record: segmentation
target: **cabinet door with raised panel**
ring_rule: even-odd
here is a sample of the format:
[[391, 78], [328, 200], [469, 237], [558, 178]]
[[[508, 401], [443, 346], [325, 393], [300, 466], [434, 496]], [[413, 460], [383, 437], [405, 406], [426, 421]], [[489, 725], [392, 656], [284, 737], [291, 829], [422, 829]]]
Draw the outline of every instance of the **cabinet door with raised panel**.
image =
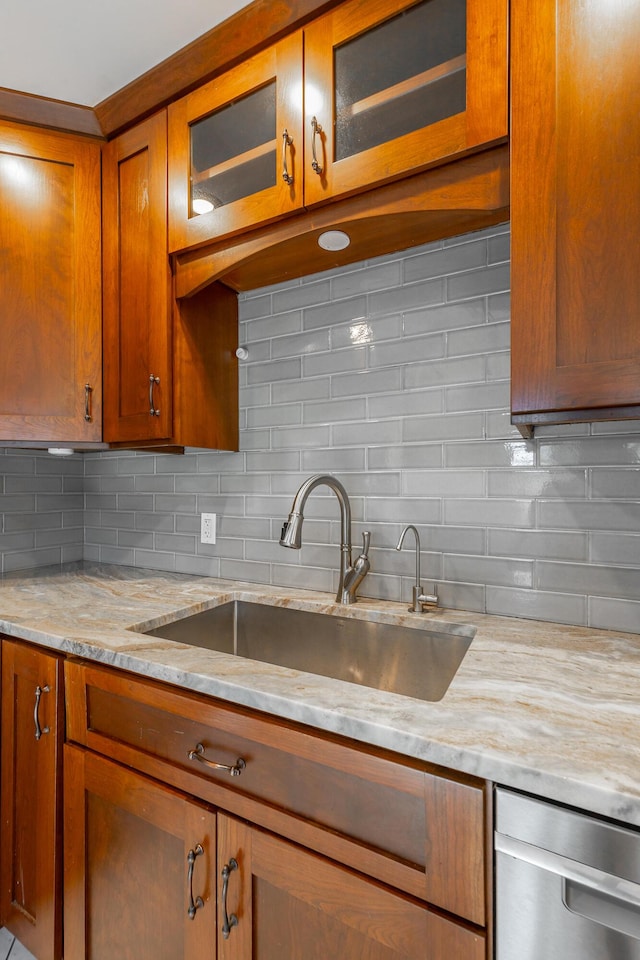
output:
[[512, 0], [512, 253], [512, 415], [517, 424], [622, 418], [640, 415], [640, 272], [637, 265], [640, 246], [640, 112], [638, 108], [640, 13], [639, 3], [604, 3], [600, 0]]
[[39, 960], [59, 960], [62, 954], [61, 851], [60, 817], [61, 805], [59, 767], [64, 733], [61, 684], [62, 676], [60, 659], [33, 646], [2, 639], [1, 811], [2, 839], [0, 858], [0, 899], [1, 921]]
[[147, 441], [168, 438], [172, 435], [172, 404], [170, 267], [167, 251], [167, 144], [166, 111], [162, 111], [108, 143], [103, 152], [103, 262], [104, 424], [105, 442]]
[[485, 960], [485, 936], [465, 925], [458, 924], [422, 904], [349, 870], [346, 865], [335, 863], [231, 817], [218, 815], [218, 957], [222, 960], [328, 960], [353, 960], [359, 958], [376, 960]]
[[0, 124], [0, 394], [0, 440], [31, 440], [76, 443], [100, 441], [102, 436], [100, 196], [100, 144], [86, 139], [4, 122]]
[[419, 170], [498, 141], [507, 137], [507, 43], [508, 5], [506, 0], [418, 0], [349, 0], [305, 28], [305, 202], [306, 206]]
[[170, 218], [169, 249], [173, 252], [279, 218], [300, 208], [302, 204], [302, 33], [298, 31], [169, 106], [169, 149]]
[[77, 960], [211, 960], [215, 955], [215, 815], [210, 809], [173, 790], [99, 756], [68, 745], [65, 749], [64, 893], [65, 956]]

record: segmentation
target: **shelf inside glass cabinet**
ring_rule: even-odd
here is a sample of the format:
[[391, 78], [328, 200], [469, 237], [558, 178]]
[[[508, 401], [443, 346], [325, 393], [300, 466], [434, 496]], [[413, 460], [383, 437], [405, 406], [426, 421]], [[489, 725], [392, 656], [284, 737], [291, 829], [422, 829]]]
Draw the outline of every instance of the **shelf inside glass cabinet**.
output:
[[254, 194], [275, 185], [277, 168], [276, 115], [276, 85], [275, 80], [197, 121], [190, 126], [191, 150], [191, 217]]
[[424, 1], [335, 48], [334, 53], [335, 95], [335, 160], [341, 160], [463, 112], [466, 108], [466, 0], [422, 0]]

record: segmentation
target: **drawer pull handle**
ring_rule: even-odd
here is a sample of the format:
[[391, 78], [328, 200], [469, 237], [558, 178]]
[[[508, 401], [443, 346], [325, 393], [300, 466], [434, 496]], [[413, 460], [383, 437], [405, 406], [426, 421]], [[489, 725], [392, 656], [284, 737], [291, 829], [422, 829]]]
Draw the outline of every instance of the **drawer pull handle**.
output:
[[193, 876], [195, 861], [197, 857], [204, 854], [204, 849], [201, 844], [197, 844], [194, 848], [189, 850], [187, 857], [188, 869], [188, 874], [187, 879], [189, 890], [189, 896], [188, 917], [193, 920], [198, 909], [204, 907], [204, 902], [201, 896], [197, 896], [194, 902], [193, 891]]
[[35, 730], [35, 739], [39, 741], [43, 733], [49, 733], [51, 729], [47, 726], [43, 727], [40, 726], [39, 717], [39, 710], [40, 700], [43, 693], [48, 693], [51, 688], [47, 685], [41, 687], [37, 684], [35, 692], [34, 720]]
[[314, 116], [311, 121], [312, 131], [313, 129], [312, 140], [312, 163], [311, 165], [313, 170], [318, 176], [322, 176], [323, 172], [323, 168], [317, 158], [316, 149], [316, 136], [318, 136], [321, 141], [322, 127], [318, 122], [316, 117]]
[[291, 146], [293, 143], [292, 137], [288, 134], [288, 130], [286, 128], [283, 133], [282, 158], [282, 165], [283, 169], [282, 176], [284, 182], [290, 185], [293, 184], [293, 176], [288, 172], [287, 163], [287, 146]]
[[229, 916], [227, 912], [227, 897], [229, 878], [232, 871], [238, 869], [238, 864], [235, 858], [231, 858], [221, 871], [223, 882], [221, 898], [222, 902], [223, 917], [222, 934], [224, 939], [229, 939], [231, 928], [238, 925], [238, 917], [233, 913]]
[[149, 409], [150, 416], [160, 416], [160, 410], [155, 407], [154, 398], [154, 387], [160, 384], [160, 378], [150, 373], [149, 380], [149, 403], [150, 411]]
[[92, 418], [91, 413], [91, 401], [92, 387], [88, 381], [84, 386], [85, 396], [85, 401], [84, 420], [87, 422], [91, 422]]
[[195, 749], [188, 752], [188, 756], [189, 760], [195, 760], [213, 769], [227, 771], [233, 777], [240, 776], [246, 765], [245, 760], [241, 757], [236, 760], [235, 764], [231, 765], [227, 765], [212, 761], [205, 758], [205, 747], [201, 742], [197, 744]]

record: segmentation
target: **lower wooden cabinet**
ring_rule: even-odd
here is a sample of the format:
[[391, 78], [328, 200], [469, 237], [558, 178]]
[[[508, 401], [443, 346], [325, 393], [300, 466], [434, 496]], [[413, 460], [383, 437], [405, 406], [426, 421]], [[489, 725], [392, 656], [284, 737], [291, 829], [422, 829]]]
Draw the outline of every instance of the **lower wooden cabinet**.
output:
[[25, 643], [4, 639], [2, 653], [2, 833], [0, 919], [39, 960], [215, 960], [489, 960], [491, 946], [489, 824], [489, 785], [370, 747], [171, 686], [77, 660], [64, 662], [66, 744], [62, 744], [62, 658]]
[[[191, 955], [228, 960], [466, 960], [487, 960], [490, 923], [485, 895], [491, 859], [487, 853], [487, 785], [478, 780], [454, 776], [403, 758], [207, 697], [92, 664], [68, 661], [65, 668], [68, 743], [65, 748], [65, 955], [80, 960], [183, 958], [194, 930], [199, 931]], [[203, 904], [189, 920], [189, 905], [200, 895]]]
[[333, 862], [233, 818], [222, 815], [218, 817], [219, 882], [218, 957], [222, 960], [354, 960], [421, 960], [426, 957], [456, 960], [483, 960], [485, 953], [484, 937], [417, 902]]
[[328, 859], [234, 817], [218, 813], [183, 794], [89, 751], [68, 744], [64, 749], [65, 796], [64, 899], [66, 956], [91, 960], [155, 960], [159, 958], [209, 960], [217, 955], [222, 960], [325, 960], [329, 957], [347, 960], [419, 960], [427, 947], [430, 957], [482, 960], [485, 956], [484, 936], [423, 904]]
[[64, 751], [65, 801], [64, 858], [64, 928], [65, 956], [72, 960], [206, 960], [215, 956], [216, 913], [215, 866], [215, 813], [194, 800], [97, 755], [66, 745]]
[[62, 709], [62, 659], [30, 645], [5, 639], [2, 644], [1, 796], [0, 920], [38, 960], [59, 960], [62, 954], [60, 765], [64, 727]]

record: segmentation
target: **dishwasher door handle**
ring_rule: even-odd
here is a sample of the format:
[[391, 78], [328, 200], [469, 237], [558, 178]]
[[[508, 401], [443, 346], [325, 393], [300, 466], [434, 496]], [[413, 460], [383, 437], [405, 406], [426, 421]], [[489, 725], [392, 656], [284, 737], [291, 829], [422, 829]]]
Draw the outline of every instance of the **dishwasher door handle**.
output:
[[567, 881], [577, 884], [633, 908], [638, 911], [640, 924], [640, 884], [614, 876], [591, 866], [502, 834], [498, 833], [494, 836], [496, 851], [526, 862], [559, 876]]

